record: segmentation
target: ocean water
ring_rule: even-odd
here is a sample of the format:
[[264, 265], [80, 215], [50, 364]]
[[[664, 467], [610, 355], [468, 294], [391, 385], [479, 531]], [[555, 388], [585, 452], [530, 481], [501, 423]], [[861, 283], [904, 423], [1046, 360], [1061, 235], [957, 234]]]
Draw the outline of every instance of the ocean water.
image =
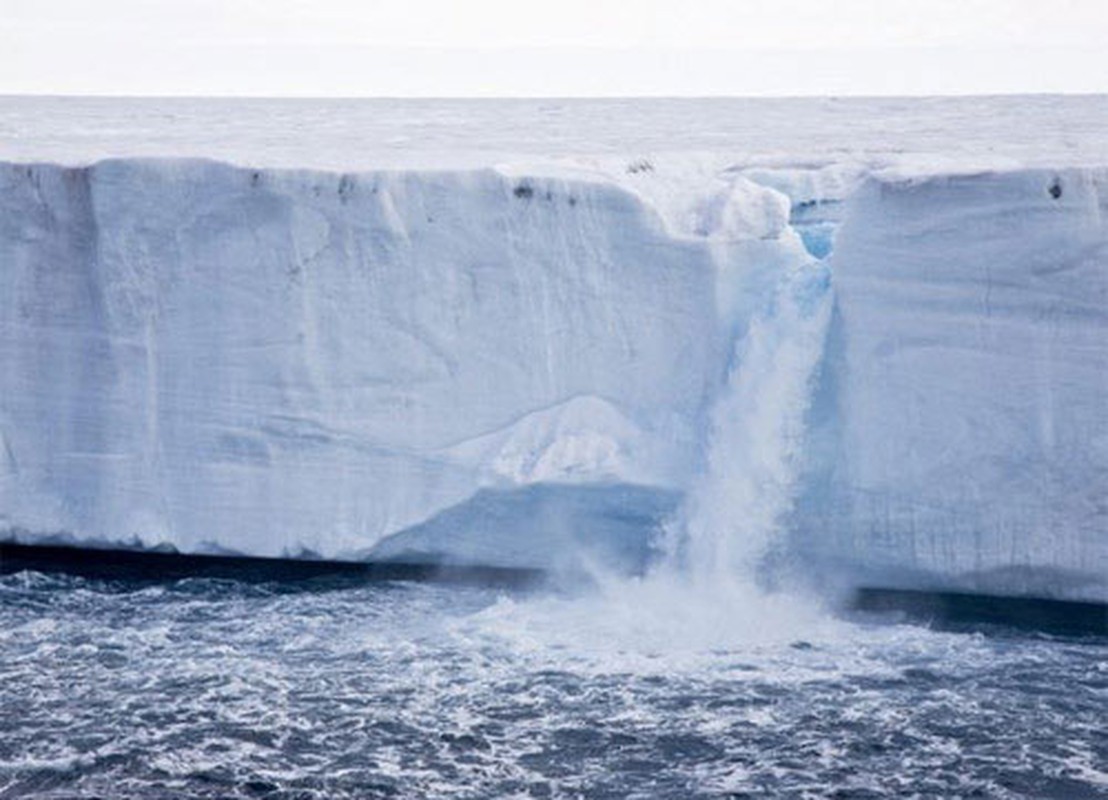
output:
[[235, 798], [436, 797], [667, 798], [722, 797], [1108, 797], [1108, 639], [1058, 639], [1005, 632], [949, 633], [881, 618], [841, 620], [797, 598], [687, 583], [677, 575], [599, 585], [585, 593], [506, 594], [495, 590], [401, 583], [305, 588], [192, 579], [140, 587], [24, 572], [0, 578], [0, 797], [135, 798], [179, 796]]

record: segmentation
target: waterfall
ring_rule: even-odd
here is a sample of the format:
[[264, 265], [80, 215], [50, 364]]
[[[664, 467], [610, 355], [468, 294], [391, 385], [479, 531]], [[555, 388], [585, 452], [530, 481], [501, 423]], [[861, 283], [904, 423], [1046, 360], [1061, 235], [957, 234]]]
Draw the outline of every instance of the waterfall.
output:
[[779, 533], [782, 520], [794, 501], [804, 454], [805, 424], [815, 376], [820, 363], [831, 310], [830, 270], [822, 261], [810, 261], [783, 274], [771, 297], [735, 344], [725, 384], [712, 409], [708, 429], [705, 467], [689, 492], [680, 514], [678, 557], [693, 581], [753, 581], [759, 561]]
[[[819, 606], [793, 594], [765, 592], [758, 578], [759, 563], [776, 540], [797, 493], [805, 456], [805, 427], [832, 306], [830, 270], [823, 262], [808, 259], [779, 272], [779, 279], [732, 348], [729, 371], [714, 402], [706, 430], [706, 460], [667, 532], [670, 554], [642, 579], [612, 578], [598, 580], [599, 595], [580, 603], [555, 603], [521, 613], [527, 634], [569, 643], [575, 648], [623, 654], [665, 652], [669, 664], [681, 653], [695, 660], [701, 654], [834, 634]], [[496, 625], [508, 624], [512, 609], [496, 611]]]

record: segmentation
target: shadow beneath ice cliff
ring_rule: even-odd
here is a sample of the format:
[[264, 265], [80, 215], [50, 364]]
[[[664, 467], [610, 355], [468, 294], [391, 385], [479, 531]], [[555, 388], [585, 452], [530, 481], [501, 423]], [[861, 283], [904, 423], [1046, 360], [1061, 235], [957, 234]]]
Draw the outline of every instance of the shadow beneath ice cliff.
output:
[[452, 565], [398, 561], [382, 562], [361, 562], [196, 554], [146, 550], [123, 550], [0, 542], [0, 575], [29, 571], [140, 585], [169, 582], [190, 578], [229, 580], [248, 583], [275, 583], [315, 590], [345, 588], [366, 583], [392, 581], [415, 581], [487, 586], [511, 589], [525, 589], [540, 585], [546, 578], [541, 570], [470, 565]]
[[387, 537], [372, 548], [340, 559], [255, 557], [236, 553], [181, 553], [170, 548], [148, 549], [107, 546], [102, 543], [0, 541], [0, 574], [34, 571], [137, 584], [167, 582], [190, 578], [220, 579], [251, 583], [295, 584], [304, 589], [329, 589], [380, 581], [418, 581], [524, 589], [554, 582], [563, 586], [590, 580], [596, 574], [642, 574], [657, 556], [656, 542], [663, 520], [675, 510], [679, 497], [676, 492], [615, 483], [607, 486], [537, 485], [502, 490], [484, 489], [462, 504], [446, 509], [423, 523]]
[[963, 592], [913, 590], [863, 587], [854, 591], [849, 606], [856, 611], [884, 613], [894, 612], [914, 621], [927, 623], [941, 629], [958, 631], [992, 629], [1010, 629], [1068, 636], [1108, 636], [1108, 603], [1069, 601], [1033, 597], [980, 594]]

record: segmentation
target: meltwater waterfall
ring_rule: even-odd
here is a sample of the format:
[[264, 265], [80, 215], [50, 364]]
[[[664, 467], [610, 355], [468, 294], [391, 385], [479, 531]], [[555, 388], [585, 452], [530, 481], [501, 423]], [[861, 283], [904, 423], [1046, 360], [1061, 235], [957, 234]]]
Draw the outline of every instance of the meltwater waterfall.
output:
[[813, 389], [814, 375], [821, 361], [832, 301], [828, 268], [821, 262], [803, 264], [782, 277], [779, 285], [735, 345], [726, 383], [711, 412], [705, 468], [688, 494], [682, 516], [686, 568], [700, 579], [750, 578], [759, 559], [774, 542], [783, 518], [793, 502], [799, 470], [803, 467], [806, 419]]
[[[815, 599], [808, 596], [772, 563], [774, 552], [788, 546], [786, 525], [808, 464], [808, 423], [832, 313], [833, 293], [830, 260], [810, 254], [793, 228], [778, 216], [773, 223], [746, 227], [707, 231], [715, 239], [725, 366], [710, 399], [700, 431], [702, 459], [680, 503], [662, 524], [661, 556], [642, 577], [596, 574], [598, 593], [571, 601], [531, 605], [508, 625], [538, 626], [544, 636], [608, 654], [663, 650], [678, 658], [696, 658], [707, 649], [778, 644], [816, 635], [833, 636], [835, 625]], [[788, 209], [782, 194], [741, 181], [724, 192], [743, 192], [743, 200]]]

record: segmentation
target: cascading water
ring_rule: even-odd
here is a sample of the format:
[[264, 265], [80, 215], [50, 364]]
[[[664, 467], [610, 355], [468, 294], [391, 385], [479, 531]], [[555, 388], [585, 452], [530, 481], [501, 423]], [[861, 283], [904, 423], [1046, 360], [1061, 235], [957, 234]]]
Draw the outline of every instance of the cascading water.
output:
[[751, 580], [759, 559], [773, 540], [794, 497], [798, 473], [802, 464], [805, 426], [814, 376], [821, 359], [831, 306], [830, 273], [825, 263], [812, 261], [782, 276], [779, 287], [734, 347], [731, 370], [724, 387], [712, 411], [705, 470], [689, 494], [683, 509], [684, 565], [696, 580]]
[[814, 376], [821, 361], [832, 302], [828, 247], [814, 253], [794, 226], [794, 203], [783, 191], [738, 175], [694, 207], [698, 209], [690, 228], [715, 242], [720, 323], [727, 339], [728, 370], [711, 404], [702, 436], [704, 461], [668, 531], [669, 558], [660, 570], [685, 576], [690, 583], [711, 586], [713, 591], [755, 586], [758, 564], [777, 536], [783, 519], [793, 502], [804, 457], [806, 420], [811, 400]]
[[[766, 591], [761, 568], [766, 554], [780, 538], [783, 523], [797, 494], [805, 458], [807, 419], [832, 309], [831, 270], [825, 260], [813, 257], [787, 226], [771, 239], [758, 239], [754, 248], [720, 247], [721, 307], [746, 308], [731, 319], [723, 313], [722, 328], [735, 331], [727, 348], [729, 363], [703, 428], [705, 462], [664, 532], [665, 556], [642, 579], [597, 574], [598, 595], [550, 605], [532, 601], [524, 611], [512, 603], [493, 610], [494, 626], [526, 639], [560, 642], [574, 649], [618, 655], [620, 664], [630, 655], [665, 651], [670, 663], [688, 656], [696, 663], [704, 654], [835, 635], [836, 623], [801, 596]], [[755, 294], [753, 303], [726, 298], [727, 292]]]

